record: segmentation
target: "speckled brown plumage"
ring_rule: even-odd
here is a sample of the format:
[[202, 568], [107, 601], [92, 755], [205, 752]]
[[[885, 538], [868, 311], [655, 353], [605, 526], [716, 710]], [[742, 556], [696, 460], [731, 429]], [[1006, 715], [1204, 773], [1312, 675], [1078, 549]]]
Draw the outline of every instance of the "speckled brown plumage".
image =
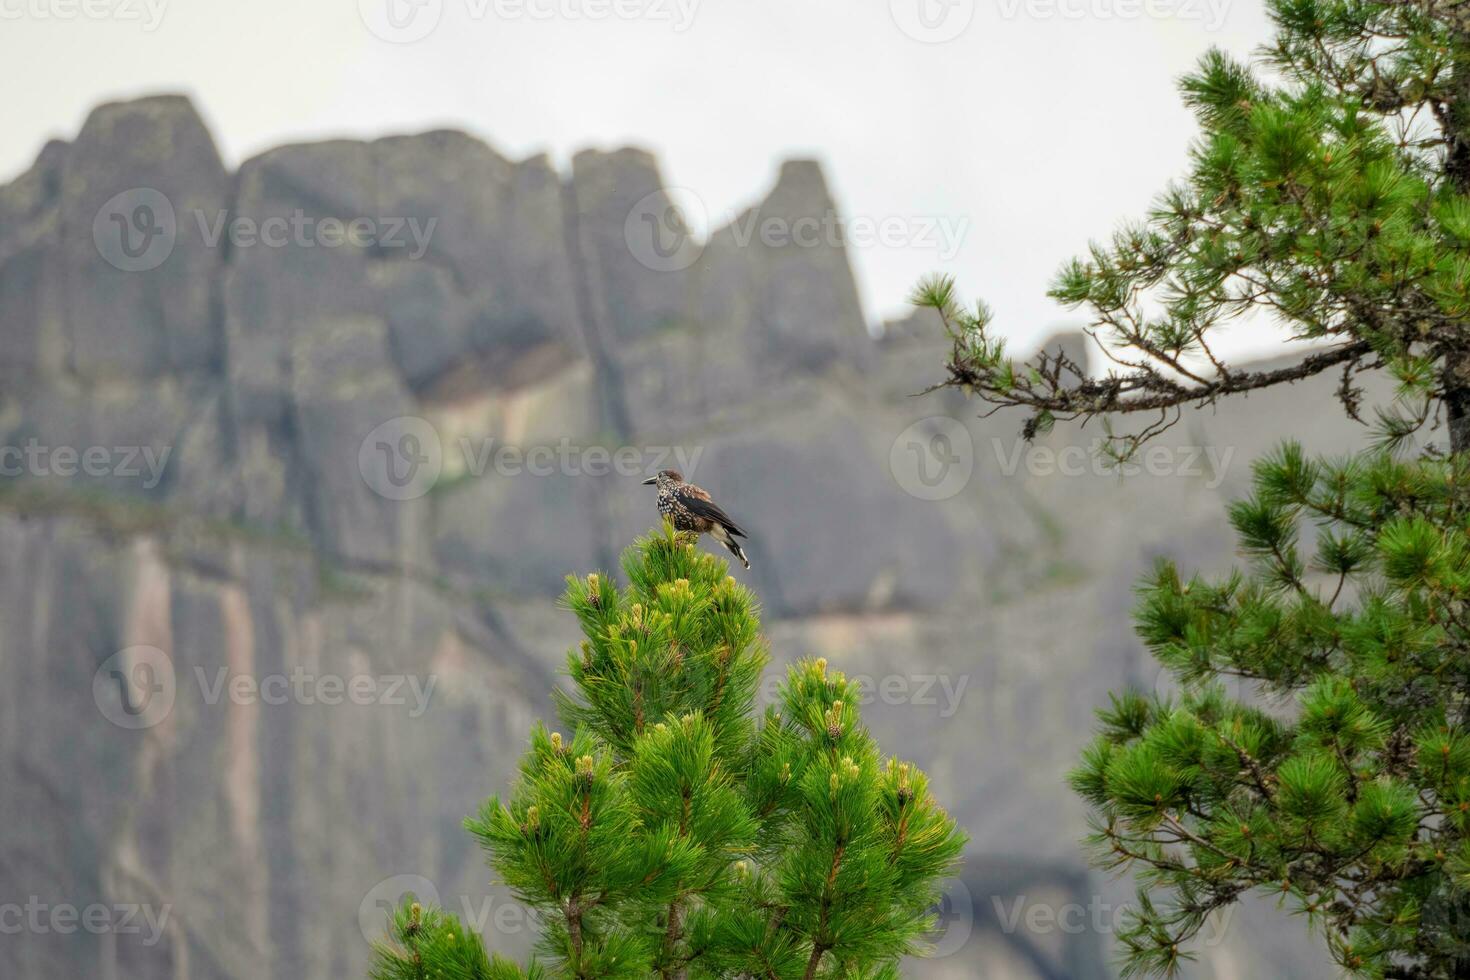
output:
[[644, 482], [656, 485], [658, 490], [657, 503], [660, 514], [671, 522], [676, 530], [711, 535], [736, 557], [748, 569], [750, 564], [736, 538], [747, 536], [745, 531], [718, 506], [704, 489], [685, 481], [679, 471], [663, 470], [655, 478]]

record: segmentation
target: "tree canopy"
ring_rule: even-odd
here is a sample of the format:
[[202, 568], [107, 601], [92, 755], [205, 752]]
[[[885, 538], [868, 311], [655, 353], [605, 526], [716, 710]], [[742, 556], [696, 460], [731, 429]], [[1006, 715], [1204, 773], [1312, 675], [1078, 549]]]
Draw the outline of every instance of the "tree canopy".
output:
[[667, 525], [624, 552], [625, 589], [601, 573], [571, 578], [564, 598], [586, 637], [566, 660], [573, 690], [556, 695], [562, 723], [571, 735], [536, 726], [509, 796], [491, 798], [465, 826], [484, 848], [500, 880], [548, 925], [538, 943], [539, 962], [524, 968], [484, 950], [483, 942], [447, 913], [407, 902], [376, 951], [375, 980], [505, 980], [551, 976], [586, 978], [896, 978], [901, 957], [922, 952], [943, 881], [956, 867], [965, 838], [931, 793], [926, 775], [912, 764], [881, 754], [859, 717], [860, 686], [818, 658], [790, 667], [777, 704], [758, 712], [755, 697], [768, 657], [753, 595], [728, 575], [728, 566]]
[[[986, 305], [961, 306], [952, 277], [934, 277], [917, 287], [914, 302], [938, 310], [954, 343], [945, 381], [993, 405], [1025, 407], [1029, 436], [1062, 420], [1136, 418], [1139, 424], [1109, 431], [1108, 452], [1122, 458], [1179, 419], [1182, 408], [1334, 371], [1338, 398], [1349, 417], [1365, 422], [1358, 378], [1364, 371], [1383, 370], [1397, 382], [1398, 402], [1377, 409], [1371, 422], [1386, 445], [1399, 442], [1428, 424], [1446, 426], [1453, 451], [1470, 447], [1470, 4], [1465, 0], [1267, 0], [1276, 38], [1251, 65], [1212, 49], [1180, 87], [1201, 128], [1187, 175], [1164, 191], [1148, 215], [1062, 267], [1050, 295], [1089, 314], [1089, 330], [1112, 365], [1105, 377], [1094, 377], [1063, 352], [1041, 352], [1025, 363], [1009, 358]], [[1293, 363], [1263, 368], [1228, 363], [1214, 350], [1226, 328], [1247, 319], [1272, 322], [1298, 356]]]

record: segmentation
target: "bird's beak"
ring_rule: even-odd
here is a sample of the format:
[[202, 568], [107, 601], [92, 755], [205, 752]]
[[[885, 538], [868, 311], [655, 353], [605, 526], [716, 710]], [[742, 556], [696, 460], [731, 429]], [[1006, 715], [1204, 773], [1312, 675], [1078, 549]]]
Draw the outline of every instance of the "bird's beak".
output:
[[642, 481], [642, 485], [652, 485], [656, 483], [656, 478], [650, 478]]

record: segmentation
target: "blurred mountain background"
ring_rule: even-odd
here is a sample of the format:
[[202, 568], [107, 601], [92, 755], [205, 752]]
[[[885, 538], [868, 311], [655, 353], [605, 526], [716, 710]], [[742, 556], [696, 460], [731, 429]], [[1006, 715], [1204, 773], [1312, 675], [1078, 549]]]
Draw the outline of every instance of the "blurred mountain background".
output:
[[[556, 605], [565, 574], [615, 569], [619, 551], [658, 520], [644, 475], [680, 464], [750, 530], [751, 571], [731, 570], [760, 595], [775, 664], [815, 654], [872, 683], [864, 717], [886, 749], [918, 762], [971, 837], [967, 867], [941, 909], [935, 959], [910, 965], [913, 977], [1072, 980], [1111, 978], [1111, 928], [1132, 887], [1088, 870], [1081, 847], [1085, 810], [1063, 782], [1111, 689], [1169, 687], [1131, 633], [1132, 582], [1161, 554], [1215, 573], [1235, 560], [1222, 505], [1248, 481], [1250, 460], [1273, 446], [1283, 417], [1310, 449], [1340, 452], [1364, 439], [1331, 401], [1331, 377], [1185, 416], [1130, 475], [1099, 472], [1086, 452], [1094, 433], [1065, 425], [1027, 445], [1014, 414], [987, 417], [953, 393], [914, 395], [942, 378], [947, 345], [936, 323], [917, 317], [870, 332], [843, 243], [824, 234], [798, 242], [759, 229], [830, 226], [837, 211], [818, 165], [790, 160], [741, 218], [702, 241], [680, 235], [656, 159], [639, 149], [579, 153], [566, 173], [540, 157], [515, 162], [460, 132], [282, 146], [229, 170], [188, 100], [162, 96], [98, 107], [73, 141], [48, 143], [29, 170], [0, 190], [0, 446], [12, 448], [0, 485], [0, 903], [142, 905], [163, 916], [157, 932], [32, 930], [0, 939], [0, 976], [233, 980], [362, 977], [382, 908], [410, 884], [481, 924], [493, 948], [527, 951], [535, 928], [492, 879], [460, 819], [510, 783], [530, 723], [543, 717], [577, 624]], [[1313, 978], [1333, 975], [1305, 925], [1262, 900], [1211, 926], [1190, 976], [1202, 978]], [[372, 703], [218, 695], [217, 677], [371, 679]], [[316, 241], [277, 246], [217, 231], [309, 219]], [[329, 243], [322, 219], [372, 222], [372, 241]], [[101, 448], [95, 474], [65, 459]], [[1081, 335], [1050, 340], [1088, 357]], [[624, 449], [637, 474], [607, 466]], [[529, 465], [495, 462], [507, 446]]]

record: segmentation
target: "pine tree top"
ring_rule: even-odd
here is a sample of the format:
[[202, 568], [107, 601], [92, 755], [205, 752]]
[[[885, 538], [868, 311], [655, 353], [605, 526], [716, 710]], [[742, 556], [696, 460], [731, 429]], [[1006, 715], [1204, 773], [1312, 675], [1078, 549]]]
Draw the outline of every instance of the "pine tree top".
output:
[[400, 909], [375, 957], [376, 980], [419, 978], [601, 977], [896, 977], [900, 958], [921, 952], [942, 881], [955, 869], [965, 838], [932, 795], [924, 773], [898, 758], [883, 759], [859, 716], [860, 687], [819, 658], [790, 667], [777, 704], [757, 711], [756, 692], [768, 659], [753, 594], [728, 575], [728, 565], [666, 526], [637, 540], [623, 555], [624, 588], [604, 573], [570, 578], [564, 599], [585, 637], [566, 659], [573, 690], [556, 696], [563, 733], [537, 724], [509, 795], [492, 797], [465, 826], [484, 848], [499, 879], [549, 923], [529, 970], [486, 955], [482, 941], [438, 909]]

